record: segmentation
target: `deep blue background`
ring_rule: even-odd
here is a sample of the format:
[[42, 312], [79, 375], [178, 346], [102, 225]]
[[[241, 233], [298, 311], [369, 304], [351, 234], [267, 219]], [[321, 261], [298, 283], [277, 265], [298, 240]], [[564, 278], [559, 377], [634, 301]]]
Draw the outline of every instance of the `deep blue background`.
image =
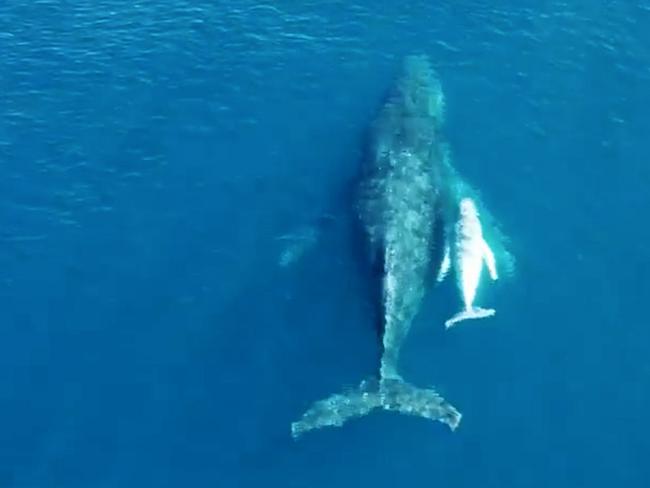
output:
[[[390, 486], [571, 487], [650, 487], [650, 334], [648, 327], [650, 211], [650, 2], [637, 0], [449, 2], [249, 1], [6, 0], [0, 4], [0, 487], [315, 487]], [[465, 414], [460, 430], [452, 434], [441, 424], [381, 413], [292, 442], [288, 427], [310, 403], [366, 378], [376, 367], [375, 311], [358, 231], [347, 197], [359, 165], [366, 130], [406, 53], [428, 53], [439, 71], [447, 101], [447, 128], [457, 168], [476, 187], [510, 239], [517, 272], [486, 293], [485, 303], [497, 307], [497, 317], [445, 333], [441, 322], [458, 307], [454, 290], [443, 286], [428, 299], [404, 351], [403, 372], [413, 383], [435, 386]], [[315, 222], [321, 239], [289, 269], [277, 266], [285, 234]]]

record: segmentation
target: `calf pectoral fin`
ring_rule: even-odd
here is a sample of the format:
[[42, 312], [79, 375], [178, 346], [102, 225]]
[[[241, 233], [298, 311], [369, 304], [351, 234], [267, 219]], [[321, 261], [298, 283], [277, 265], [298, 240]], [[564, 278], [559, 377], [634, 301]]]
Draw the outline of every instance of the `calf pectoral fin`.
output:
[[489, 274], [492, 280], [497, 280], [498, 276], [495, 259], [494, 255], [491, 249], [485, 240], [483, 240], [483, 258], [488, 269]]
[[449, 245], [445, 245], [443, 258], [437, 275], [436, 281], [439, 282], [443, 281], [450, 269], [451, 264], [450, 249]]

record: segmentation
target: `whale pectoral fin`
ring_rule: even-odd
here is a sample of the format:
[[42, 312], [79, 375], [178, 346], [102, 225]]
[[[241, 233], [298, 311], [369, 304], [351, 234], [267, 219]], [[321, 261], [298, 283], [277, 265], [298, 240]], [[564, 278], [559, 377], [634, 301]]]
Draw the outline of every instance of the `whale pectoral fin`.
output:
[[325, 213], [319, 216], [310, 223], [294, 229], [290, 232], [275, 237], [276, 241], [283, 245], [278, 257], [278, 266], [285, 268], [291, 266], [300, 260], [315, 248], [326, 229], [336, 224], [338, 219], [334, 214]]
[[494, 255], [491, 249], [485, 240], [483, 240], [483, 258], [488, 269], [489, 274], [492, 280], [497, 280], [498, 278], [495, 259]]
[[450, 253], [450, 249], [448, 245], [446, 245], [444, 250], [444, 254], [436, 280], [438, 282], [442, 282], [447, 275], [450, 269], [451, 263]]
[[299, 260], [305, 255], [307, 251], [315, 245], [318, 238], [317, 229], [312, 227], [306, 227], [292, 233], [276, 237], [276, 240], [284, 242], [284, 245], [278, 258], [278, 265], [281, 267], [287, 267], [293, 264]]

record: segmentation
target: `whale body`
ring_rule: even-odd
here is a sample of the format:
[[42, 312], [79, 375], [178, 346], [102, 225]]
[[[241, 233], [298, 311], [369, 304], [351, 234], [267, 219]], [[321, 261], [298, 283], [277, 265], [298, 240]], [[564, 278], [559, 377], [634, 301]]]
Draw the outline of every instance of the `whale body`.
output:
[[433, 389], [416, 387], [403, 380], [398, 369], [400, 351], [431, 282], [436, 281], [432, 269], [435, 254], [437, 226], [442, 225], [438, 208], [443, 194], [445, 171], [445, 148], [440, 131], [443, 119], [444, 101], [440, 85], [426, 56], [410, 56], [405, 59], [403, 72], [372, 126], [372, 149], [365, 163], [359, 189], [358, 209], [368, 242], [370, 254], [381, 270], [381, 306], [382, 312], [381, 357], [376, 378], [362, 382], [359, 387], [315, 402], [292, 427], [292, 435], [296, 437], [310, 430], [328, 426], [341, 426], [349, 419], [365, 415], [376, 409], [383, 409], [440, 421], [454, 430], [459, 424], [462, 414]]
[[486, 267], [492, 280], [498, 279], [494, 254], [484, 238], [478, 211], [474, 201], [466, 197], [461, 199], [458, 205], [459, 215], [445, 246], [445, 251], [439, 274], [438, 281], [442, 281], [453, 263], [458, 289], [463, 299], [464, 309], [456, 314], [445, 322], [446, 329], [461, 321], [489, 317], [495, 314], [495, 310], [477, 307], [473, 305], [481, 278], [483, 268]]

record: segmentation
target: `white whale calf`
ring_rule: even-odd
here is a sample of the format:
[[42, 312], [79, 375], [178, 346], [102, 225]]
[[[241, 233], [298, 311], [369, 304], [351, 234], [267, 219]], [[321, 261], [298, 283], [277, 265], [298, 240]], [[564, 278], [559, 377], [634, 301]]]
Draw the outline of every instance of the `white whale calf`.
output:
[[457, 323], [464, 320], [488, 317], [495, 314], [495, 310], [476, 307], [473, 304], [480, 281], [483, 267], [485, 264], [492, 280], [498, 279], [494, 255], [484, 238], [477, 208], [473, 200], [469, 198], [462, 198], [459, 204], [460, 214], [446, 245], [443, 259], [438, 276], [438, 282], [443, 280], [453, 263], [458, 288], [463, 298], [464, 309], [456, 314], [445, 322], [446, 328], [450, 328]]

